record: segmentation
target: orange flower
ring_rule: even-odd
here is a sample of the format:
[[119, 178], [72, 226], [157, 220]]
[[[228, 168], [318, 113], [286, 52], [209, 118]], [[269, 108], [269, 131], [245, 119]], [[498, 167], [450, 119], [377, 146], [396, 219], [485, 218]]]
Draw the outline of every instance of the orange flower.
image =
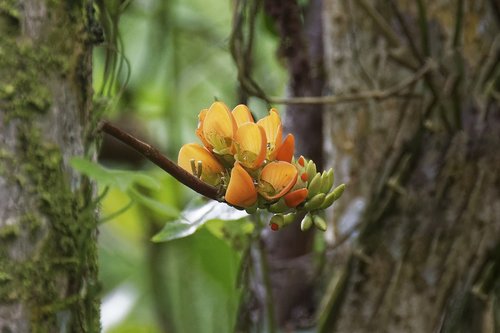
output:
[[292, 191], [288, 193], [284, 196], [285, 203], [288, 207], [293, 208], [297, 206], [303, 202], [307, 197], [308, 193], [308, 189], [306, 188], [302, 188], [294, 191]]
[[233, 145], [233, 141], [237, 128], [236, 121], [228, 108], [223, 102], [214, 102], [204, 115], [200, 114], [201, 126], [201, 134], [203, 138], [202, 141], [206, 141], [208, 144], [207, 148], [212, 148], [215, 153], [223, 155], [226, 154], [231, 154], [234, 152]]
[[204, 120], [208, 111], [208, 109], [202, 109], [199, 114], [198, 117], [199, 118], [198, 127], [195, 132], [198, 137], [202, 142], [207, 149], [212, 150], [213, 148], [203, 135], [203, 126]]
[[278, 160], [285, 161], [291, 163], [293, 157], [294, 151], [294, 137], [292, 134], [288, 134], [282, 144], [279, 148], [276, 155], [276, 159]]
[[266, 137], [264, 129], [260, 126], [254, 123], [247, 122], [239, 127], [236, 132], [235, 139], [236, 154], [235, 157], [237, 161], [247, 168], [254, 169], [260, 166], [264, 161], [266, 154]]
[[[178, 165], [182, 168], [190, 173], [200, 173], [197, 169], [199, 164], [198, 162], [201, 161], [201, 174], [200, 179], [205, 182], [211, 185], [216, 186], [220, 183], [221, 177], [224, 171], [224, 167], [220, 163], [208, 150], [198, 144], [190, 143], [181, 147], [178, 157]], [[194, 160], [195, 170], [193, 169], [191, 160]]]
[[267, 141], [267, 159], [270, 161], [275, 160], [276, 155], [278, 150], [281, 145], [282, 141], [282, 127], [280, 118], [277, 109], [272, 108], [267, 116], [258, 121], [257, 124], [262, 126], [265, 130]]
[[296, 167], [287, 162], [281, 161], [275, 161], [277, 162], [272, 162], [266, 165], [262, 170], [259, 181], [258, 188], [259, 193], [267, 200], [273, 200], [281, 197], [291, 189], [297, 180], [298, 173]]
[[236, 161], [231, 171], [231, 175], [227, 189], [225, 195], [225, 201], [234, 206], [246, 208], [254, 205], [257, 200], [257, 192], [252, 178], [244, 168]]
[[238, 127], [248, 122], [254, 123], [254, 120], [252, 115], [249, 109], [246, 105], [241, 104], [237, 106], [232, 110], [232, 114], [236, 122]]

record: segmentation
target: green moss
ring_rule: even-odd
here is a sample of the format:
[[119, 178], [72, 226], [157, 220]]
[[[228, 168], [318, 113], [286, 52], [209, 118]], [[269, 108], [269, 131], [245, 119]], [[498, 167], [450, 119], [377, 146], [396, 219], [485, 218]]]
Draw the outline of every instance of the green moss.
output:
[[11, 164], [10, 162], [14, 160], [14, 154], [13, 154], [9, 151], [5, 149], [0, 149], [0, 176], [3, 176], [8, 175], [8, 170], [10, 170], [10, 166]]
[[[72, 192], [64, 167], [60, 148], [44, 139], [39, 129], [33, 123], [23, 122], [18, 127], [19, 153], [15, 155], [5, 150], [0, 151], [0, 159], [8, 166], [7, 170], [12, 170], [12, 165], [17, 164], [19, 171], [10, 175], [10, 181], [20, 185], [19, 179], [23, 179], [23, 188], [37, 203], [35, 212], [28, 212], [21, 216], [17, 224], [1, 227], [0, 235], [0, 302], [10, 302], [16, 300], [23, 300], [31, 310], [33, 331], [41, 330], [49, 331], [57, 325], [55, 321], [60, 311], [69, 311], [73, 318], [94, 317], [86, 322], [98, 328], [98, 306], [95, 295], [97, 294], [97, 252], [95, 238], [97, 223], [94, 213], [94, 207], [81, 191]], [[24, 241], [32, 239], [41, 246], [34, 251], [36, 255], [23, 262], [15, 262], [8, 260], [9, 241], [24, 236]], [[59, 277], [66, 277], [68, 293], [61, 293]], [[42, 224], [42, 218], [48, 229], [42, 241], [38, 232]], [[83, 283], [87, 284], [87, 294], [81, 294]]]
[[12, 276], [8, 273], [3, 271], [0, 271], [0, 284], [4, 283], [8, 281], [10, 281], [12, 280]]
[[24, 214], [21, 218], [20, 224], [24, 230], [28, 231], [29, 233], [33, 235], [36, 231], [38, 231], [42, 224], [40, 217], [39, 217], [35, 214], [31, 212], [27, 212], [29, 213]]
[[19, 236], [20, 232], [20, 228], [19, 224], [15, 224], [11, 225], [7, 225], [2, 227], [0, 227], [0, 241], [7, 241], [11, 239], [16, 238]]
[[19, 18], [19, 2], [16, 0], [2, 0], [2, 2], [0, 2], [0, 15], [2, 15], [17, 19]]
[[[91, 286], [97, 286], [97, 254], [95, 238], [97, 223], [94, 213], [94, 208], [80, 191], [74, 192], [70, 189], [69, 180], [63, 168], [63, 161], [59, 147], [44, 140], [40, 131], [34, 125], [24, 124], [18, 127], [20, 148], [16, 158], [25, 181], [24, 188], [36, 200], [38, 213], [29, 212], [22, 215], [18, 224], [0, 229], [0, 298], [0, 302], [9, 302], [20, 299], [28, 305], [32, 314], [32, 326], [35, 331], [50, 331], [56, 324], [57, 315], [61, 310], [71, 313], [73, 318], [79, 318], [90, 325], [94, 325], [93, 331], [98, 331], [98, 304], [95, 296], [98, 292]], [[36, 241], [41, 246], [35, 252], [35, 256], [23, 262], [15, 262], [8, 260], [7, 243], [2, 241], [16, 237], [34, 237], [42, 225], [41, 218], [47, 221], [49, 230], [42, 241]], [[61, 292], [60, 277], [65, 277], [67, 292]], [[81, 294], [83, 283], [88, 283], [87, 290], [88, 294]]]
[[6, 121], [13, 118], [22, 118], [26, 119], [30, 117], [35, 113], [44, 113], [50, 106], [52, 97], [46, 81], [50, 71], [59, 64], [53, 58], [49, 56], [51, 50], [47, 47], [35, 48], [30, 44], [26, 42], [18, 42], [10, 36], [4, 36], [0, 38], [0, 100], [2, 100], [2, 107], [6, 115]]
[[[0, 10], [0, 103], [3, 114], [3, 121], [17, 119], [18, 146], [15, 154], [4, 150], [0, 151], [0, 174], [8, 181], [21, 187], [30, 198], [30, 205], [20, 217], [17, 227], [1, 228], [0, 233], [0, 303], [20, 300], [28, 307], [31, 314], [31, 332], [53, 332], [61, 313], [70, 314], [69, 331], [99, 332], [99, 308], [98, 299], [96, 234], [97, 224], [93, 206], [85, 189], [72, 190], [62, 157], [60, 147], [47, 141], [36, 124], [38, 119], [46, 114], [57, 96], [53, 96], [52, 85], [61, 82], [74, 86], [75, 91], [83, 91], [81, 101], [82, 114], [88, 112], [85, 106], [91, 96], [87, 96], [88, 77], [81, 60], [86, 47], [85, 41], [86, 8], [79, 2], [52, 0], [46, 2], [50, 15], [46, 18], [49, 25], [41, 28], [44, 32], [40, 40], [34, 41], [20, 37], [18, 0], [1, 1]], [[36, 248], [28, 259], [16, 261], [10, 259], [10, 240], [17, 239], [33, 242]]]
[[[97, 225], [92, 206], [85, 206], [86, 201], [82, 194], [72, 192], [66, 174], [63, 170], [62, 156], [58, 147], [44, 141], [39, 130], [30, 126], [24, 126], [20, 132], [19, 142], [21, 143], [21, 160], [30, 162], [22, 164], [23, 174], [29, 175], [29, 185], [27, 189], [38, 198], [38, 208], [41, 214], [49, 219], [49, 232], [46, 239], [38, 252], [38, 256], [23, 264], [23, 268], [18, 271], [19, 277], [23, 284], [22, 288], [23, 292], [22, 298], [28, 300], [35, 300], [32, 305], [34, 319], [43, 321], [52, 310], [56, 313], [62, 304], [67, 304], [68, 300], [60, 298], [58, 281], [53, 277], [59, 274], [66, 276], [75, 276], [74, 281], [70, 281], [69, 289], [73, 288], [78, 297], [67, 306], [78, 313], [94, 313], [95, 309], [89, 308], [86, 304], [85, 295], [79, 295], [82, 281], [81, 274], [91, 272], [97, 272], [96, 253], [96, 247], [94, 235]], [[36, 217], [27, 215], [24, 221], [33, 229], [40, 225], [39, 221]]]
[[[46, 33], [42, 34], [40, 39], [35, 42], [29, 39], [19, 37], [19, 16], [18, 1], [8, 0], [0, 6], [0, 99], [2, 103], [2, 109], [6, 114], [5, 122], [13, 118], [29, 119], [35, 113], [43, 113], [49, 109], [52, 101], [51, 89], [50, 85], [55, 73], [59, 73], [58, 76], [76, 76], [87, 77], [87, 73], [79, 73], [84, 41], [87, 37], [86, 26], [87, 15], [80, 3], [71, 2], [72, 6], [67, 6], [66, 2], [56, 1], [46, 1], [51, 20], [50, 24], [57, 27], [66, 27], [62, 29], [45, 29]], [[89, 82], [82, 82], [84, 86]]]

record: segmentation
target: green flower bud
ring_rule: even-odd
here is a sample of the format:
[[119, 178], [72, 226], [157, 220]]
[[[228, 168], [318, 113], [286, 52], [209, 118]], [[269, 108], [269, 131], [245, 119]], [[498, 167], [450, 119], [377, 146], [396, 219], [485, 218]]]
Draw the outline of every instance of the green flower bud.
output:
[[316, 210], [320, 208], [322, 205], [325, 199], [326, 195], [323, 193], [319, 193], [317, 194], [306, 202], [304, 206], [304, 209], [308, 211]]
[[332, 187], [333, 185], [333, 169], [329, 169], [326, 173], [325, 171], [323, 176], [322, 174], [322, 184], [320, 192], [324, 193], [328, 193]]
[[308, 188], [308, 198], [311, 198], [320, 192], [320, 191], [322, 184], [321, 174], [317, 173], [316, 174], [313, 178], [311, 178]]
[[345, 189], [345, 184], [341, 184], [334, 189], [332, 193], [336, 194], [335, 195], [335, 200], [339, 199], [340, 197], [343, 193]]
[[283, 215], [279, 214], [277, 215], [273, 215], [271, 219], [270, 220], [269, 224], [272, 230], [275, 231], [279, 230], [283, 225], [284, 224], [284, 220]]
[[286, 226], [291, 223], [295, 220], [296, 215], [295, 213], [291, 213], [291, 214], [284, 215], [280, 214], [273, 215], [269, 223], [270, 226], [273, 231], [276, 231]]
[[291, 213], [283, 216], [284, 218], [284, 223], [283, 225], [285, 226], [295, 221], [296, 215], [296, 213]]
[[314, 162], [311, 160], [310, 159], [305, 167], [306, 171], [306, 172], [308, 176], [309, 181], [313, 181], [312, 180], [315, 176], [317, 172], [316, 166]]
[[335, 195], [337, 195], [333, 192], [331, 192], [327, 194], [322, 204], [319, 209], [325, 209], [331, 206], [335, 200]]
[[313, 222], [316, 228], [322, 231], [326, 231], [327, 227], [326, 222], [322, 217], [318, 215], [314, 215], [313, 218]]
[[313, 224], [313, 220], [310, 214], [308, 212], [301, 222], [301, 229], [302, 231], [306, 231], [306, 230], [310, 229]]

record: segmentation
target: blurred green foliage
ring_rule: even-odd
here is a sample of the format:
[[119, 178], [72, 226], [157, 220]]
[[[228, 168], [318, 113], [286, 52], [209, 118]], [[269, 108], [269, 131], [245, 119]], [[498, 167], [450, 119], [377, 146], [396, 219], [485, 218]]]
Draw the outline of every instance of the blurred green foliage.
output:
[[[178, 212], [184, 211], [197, 195], [149, 163], [135, 176], [125, 171], [112, 172], [111, 169], [124, 169], [130, 166], [112, 164], [109, 169], [97, 170], [81, 161], [78, 169], [99, 180], [101, 193], [108, 188], [101, 202], [101, 218], [105, 221], [100, 228], [100, 272], [103, 296], [103, 327], [105, 332], [233, 332], [241, 294], [237, 280], [240, 262], [253, 230], [253, 224], [246, 219], [228, 217], [224, 220], [216, 217], [204, 221], [197, 228], [197, 232], [187, 237], [161, 243], [151, 242], [152, 237], [175, 220]], [[175, 161], [181, 144], [189, 142], [197, 142], [194, 131], [197, 125], [197, 114], [217, 97], [233, 107], [238, 101], [237, 72], [227, 47], [232, 25], [232, 2], [199, 0], [173, 1], [138, 0], [134, 1], [98, 0], [97, 8], [106, 41], [94, 51], [94, 87], [97, 105], [105, 105], [103, 115], [115, 123], [128, 118], [146, 137], [144, 137]], [[286, 82], [286, 74], [275, 58], [276, 39], [263, 17], [257, 19], [253, 69], [254, 77], [269, 95], [282, 95]], [[258, 117], [262, 117], [268, 106], [256, 99], [248, 101]], [[161, 186], [147, 186], [146, 174]]]

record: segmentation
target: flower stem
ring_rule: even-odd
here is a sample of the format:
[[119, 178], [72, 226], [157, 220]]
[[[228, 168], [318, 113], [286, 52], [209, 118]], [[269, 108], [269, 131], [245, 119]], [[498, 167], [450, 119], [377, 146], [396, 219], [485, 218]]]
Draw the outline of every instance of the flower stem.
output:
[[193, 190], [206, 197], [214, 200], [221, 201], [218, 189], [202, 181], [198, 178], [183, 169], [169, 159], [157, 149], [150, 145], [138, 139], [126, 132], [108, 122], [102, 122], [100, 128], [102, 131], [112, 136], [135, 150], [168, 173], [182, 183]]

